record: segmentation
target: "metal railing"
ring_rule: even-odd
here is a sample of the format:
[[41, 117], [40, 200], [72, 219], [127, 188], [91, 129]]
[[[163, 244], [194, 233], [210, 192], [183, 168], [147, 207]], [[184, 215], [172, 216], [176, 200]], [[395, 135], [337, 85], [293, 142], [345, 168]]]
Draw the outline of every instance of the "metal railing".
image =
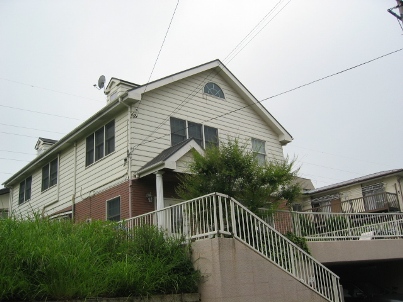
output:
[[403, 213], [345, 213], [297, 212], [279, 211], [270, 216], [270, 224], [279, 231], [283, 233], [289, 231], [305, 238], [310, 241], [343, 240], [358, 240], [381, 239], [394, 239], [403, 237]]
[[123, 222], [129, 230], [138, 226], [149, 225], [156, 225], [172, 236], [182, 236], [189, 240], [196, 240], [218, 236], [231, 237], [235, 238], [247, 245], [255, 251], [322, 296], [330, 301], [341, 301], [339, 277], [297, 246], [276, 230], [237, 201], [227, 196], [217, 193], [213, 193], [202, 197], [187, 201], [153, 212], [132, 218]]
[[399, 211], [400, 209], [397, 194], [385, 192], [352, 199], [344, 201], [336, 200], [331, 200], [326, 204], [303, 211], [305, 212], [331, 212], [354, 213], [358, 213], [380, 211]]

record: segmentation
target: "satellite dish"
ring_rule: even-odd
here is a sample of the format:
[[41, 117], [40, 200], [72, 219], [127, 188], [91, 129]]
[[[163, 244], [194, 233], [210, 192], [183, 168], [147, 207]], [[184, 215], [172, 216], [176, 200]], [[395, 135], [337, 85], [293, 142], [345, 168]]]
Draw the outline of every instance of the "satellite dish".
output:
[[101, 75], [98, 80], [98, 86], [101, 90], [104, 86], [105, 82], [105, 76], [103, 75]]

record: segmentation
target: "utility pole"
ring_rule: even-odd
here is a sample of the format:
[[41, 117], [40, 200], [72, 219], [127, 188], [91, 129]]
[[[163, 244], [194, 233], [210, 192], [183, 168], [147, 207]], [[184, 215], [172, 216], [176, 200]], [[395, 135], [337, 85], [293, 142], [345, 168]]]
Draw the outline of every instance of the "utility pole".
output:
[[[396, 0], [397, 4], [398, 5], [394, 7], [387, 10], [388, 12], [397, 18], [401, 22], [403, 22], [403, 0]], [[395, 10], [398, 9], [399, 14], [393, 11], [394, 10]]]

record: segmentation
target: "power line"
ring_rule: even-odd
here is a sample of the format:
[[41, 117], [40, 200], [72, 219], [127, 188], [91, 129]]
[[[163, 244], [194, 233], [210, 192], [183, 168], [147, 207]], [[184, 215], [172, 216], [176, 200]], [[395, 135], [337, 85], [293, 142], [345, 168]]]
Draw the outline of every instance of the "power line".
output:
[[[167, 116], [156, 128], [135, 147], [130, 151], [132, 152], [144, 143], [147, 139], [151, 137], [166, 123], [170, 116], [176, 112], [186, 104], [188, 99], [196, 93], [199, 89], [199, 88], [210, 75], [214, 74], [210, 80], [214, 79], [221, 71], [217, 72], [213, 70], [200, 82], [193, 91], [185, 97], [183, 101], [169, 114]], [[224, 61], [241, 45], [243, 41], [245, 41], [250, 34], [269, 16], [282, 1], [280, 0], [259, 22], [242, 40], [241, 42], [237, 44], [235, 48], [228, 54]], [[263, 26], [263, 28], [258, 31], [246, 45], [233, 56], [229, 62], [245, 47], [249, 44], [251, 40], [252, 40], [278, 15], [291, 0], [276, 14], [276, 15]], [[139, 103], [141, 105], [141, 99]], [[151, 74], [150, 77], [151, 79]]]
[[351, 67], [338, 72], [332, 74], [313, 81], [307, 83], [291, 89], [285, 91], [280, 93], [261, 100], [260, 103], [266, 100], [268, 100], [287, 93], [310, 85], [315, 83], [326, 79], [332, 77], [359, 67], [377, 60], [393, 54], [403, 50], [403, 48], [402, 48], [386, 54], [375, 58], [357, 65]]
[[41, 114], [45, 115], [58, 117], [63, 118], [75, 120], [81, 121], [83, 120], [75, 118], [59, 115], [53, 114], [42, 112], [26, 109], [15, 107], [3, 105], [0, 104], [0, 107], [2, 107], [16, 110], [25, 111], [33, 113]]
[[39, 138], [36, 136], [32, 136], [21, 134], [12, 133], [0, 131], [0, 133], [11, 135], [26, 137], [35, 138]]
[[34, 85], [21, 82], [4, 78], [0, 77], [0, 80], [6, 81], [23, 85], [32, 87], [33, 88], [41, 89], [52, 92], [62, 94], [71, 96], [83, 99], [85, 99], [100, 102], [100, 100], [96, 100], [91, 98], [81, 96], [69, 93], [51, 89]]
[[8, 126], [18, 128], [34, 130], [46, 132], [60, 134], [66, 134], [64, 133], [58, 132], [46, 130], [33, 128], [29, 127], [18, 126], [9, 124], [0, 123], [0, 125]]
[[[273, 16], [273, 18], [268, 21], [251, 39], [233, 56], [226, 64], [229, 64], [244, 48], [260, 33], [275, 17], [292, 1], [290, 0]], [[277, 6], [276, 4], [275, 8]]]
[[16, 153], [21, 154], [31, 155], [35, 155], [35, 153], [30, 153], [22, 152], [7, 150], [0, 150], [0, 152]]
[[[204, 121], [201, 123], [204, 123], [223, 117], [248, 107], [255, 106], [258, 104], [262, 104], [263, 101], [274, 98], [279, 96], [301, 88], [312, 84], [331, 77], [345, 72], [375, 61], [403, 50], [403, 48], [397, 50], [378, 57], [357, 65], [351, 67], [330, 75], [297, 87], [272, 96], [261, 100], [257, 100], [257, 102], [252, 104], [248, 104], [244, 106], [238, 108], [227, 112]], [[136, 148], [147, 143], [153, 142], [161, 138], [163, 138], [170, 134], [171, 133], [163, 135], [151, 140], [146, 141], [144, 140], [148, 138], [151, 136], [149, 136], [136, 146]], [[187, 127], [184, 128], [187, 129]]]
[[29, 162], [31, 161], [23, 160], [16, 159], [4, 158], [0, 158], [0, 160], [7, 160], [18, 161], [25, 162]]
[[164, 38], [161, 46], [156, 59], [153, 67], [146, 85], [145, 89], [147, 89], [147, 86], [150, 81], [152, 75], [158, 60], [163, 47], [167, 36], [172, 23], [174, 17], [178, 6], [179, 4], [179, 0], [178, 0], [175, 8], [173, 13], [169, 24]]

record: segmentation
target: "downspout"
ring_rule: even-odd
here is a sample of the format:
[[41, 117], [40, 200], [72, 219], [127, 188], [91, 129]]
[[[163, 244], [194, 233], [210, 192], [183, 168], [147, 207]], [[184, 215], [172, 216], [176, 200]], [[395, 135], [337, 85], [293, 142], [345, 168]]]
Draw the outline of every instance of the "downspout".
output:
[[9, 218], [12, 213], [12, 208], [13, 198], [13, 194], [14, 192], [13, 187], [8, 188], [10, 189], [10, 193], [9, 204]]
[[75, 207], [76, 189], [76, 180], [77, 162], [77, 144], [75, 141], [74, 146], [74, 160], [73, 179], [73, 193], [71, 203], [72, 201], [72, 221], [75, 222]]
[[128, 95], [127, 91], [126, 93], [119, 97], [119, 103], [120, 103], [124, 105], [128, 108], [127, 115], [127, 140], [126, 138], [127, 146], [127, 163], [128, 167], [127, 171], [128, 175], [129, 195], [128, 199], [129, 214], [129, 218], [133, 217], [132, 216], [132, 196], [131, 175], [131, 155], [129, 150], [130, 150], [131, 143], [130, 141], [131, 137], [130, 133], [131, 125], [131, 106], [127, 105], [121, 100]]
[[57, 169], [58, 167], [57, 174], [57, 201], [59, 201], [60, 195], [60, 153], [58, 153], [58, 165]]

